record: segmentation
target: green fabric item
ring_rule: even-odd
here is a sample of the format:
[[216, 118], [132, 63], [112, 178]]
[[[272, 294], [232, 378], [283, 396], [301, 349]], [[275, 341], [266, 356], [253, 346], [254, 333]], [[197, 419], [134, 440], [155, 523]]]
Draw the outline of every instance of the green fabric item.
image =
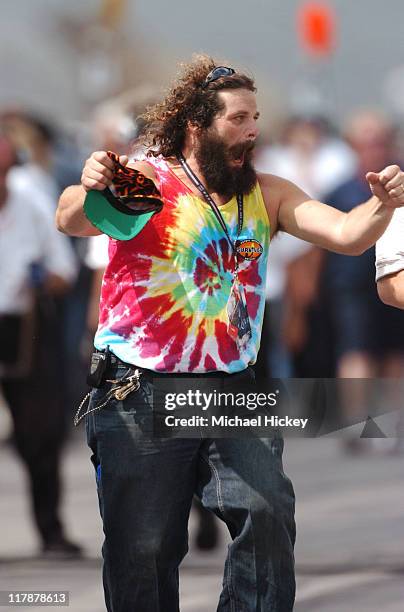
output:
[[117, 240], [127, 241], [135, 237], [143, 228], [156, 211], [148, 212], [137, 215], [126, 214], [113, 207], [102, 191], [94, 190], [90, 190], [86, 196], [84, 204], [84, 212], [89, 221], [102, 232]]

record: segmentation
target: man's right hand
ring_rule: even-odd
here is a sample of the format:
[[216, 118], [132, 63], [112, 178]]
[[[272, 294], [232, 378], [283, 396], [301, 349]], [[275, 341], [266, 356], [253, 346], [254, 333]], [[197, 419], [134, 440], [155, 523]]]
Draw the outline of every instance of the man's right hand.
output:
[[[114, 175], [115, 165], [108, 155], [106, 151], [96, 151], [86, 160], [81, 177], [81, 183], [85, 191], [93, 190], [97, 190], [101, 191], [112, 184]], [[128, 158], [125, 154], [119, 157], [119, 162], [124, 166], [126, 166], [128, 162]]]

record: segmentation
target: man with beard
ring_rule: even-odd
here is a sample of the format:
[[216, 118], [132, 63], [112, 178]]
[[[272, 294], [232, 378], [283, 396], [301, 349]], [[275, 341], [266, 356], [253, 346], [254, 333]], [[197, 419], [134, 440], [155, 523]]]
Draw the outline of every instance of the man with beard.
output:
[[[293, 609], [295, 589], [293, 548], [295, 536], [293, 489], [282, 468], [283, 441], [277, 434], [268, 439], [155, 438], [147, 420], [151, 413], [154, 377], [191, 375], [203, 382], [213, 378], [216, 390], [232, 391], [239, 382], [250, 380], [259, 345], [265, 298], [266, 260], [270, 237], [279, 229], [326, 248], [355, 256], [373, 244], [387, 226], [395, 208], [404, 204], [402, 192], [403, 174], [396, 165], [366, 176], [375, 195], [366, 203], [346, 214], [313, 200], [292, 183], [271, 175], [256, 175], [250, 156], [258, 133], [255, 88], [251, 78], [202, 56], [187, 66], [164, 100], [144, 114], [148, 158], [130, 165], [157, 185], [164, 208], [149, 218], [142, 229], [127, 216], [128, 235], [110, 241], [109, 262], [104, 276], [92, 376], [94, 387], [86, 415], [87, 441], [92, 450], [105, 537], [103, 548], [105, 601], [109, 612], [178, 612], [178, 567], [187, 550], [187, 524], [193, 493], [228, 526], [231, 537], [218, 611], [260, 611], [287, 612]], [[85, 216], [87, 198], [111, 185], [118, 168], [115, 160], [105, 152], [97, 151], [85, 163], [81, 185], [68, 188], [61, 197], [57, 217], [59, 230], [84, 237], [100, 232]], [[97, 364], [108, 363], [103, 373]]]

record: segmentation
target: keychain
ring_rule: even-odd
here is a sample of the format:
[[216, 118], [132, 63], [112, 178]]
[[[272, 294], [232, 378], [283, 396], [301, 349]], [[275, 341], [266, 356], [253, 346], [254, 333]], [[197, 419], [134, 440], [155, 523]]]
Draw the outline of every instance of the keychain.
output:
[[128, 372], [120, 379], [108, 379], [105, 381], [114, 385], [107, 393], [103, 402], [81, 414], [80, 414], [85, 404], [90, 398], [90, 393], [87, 393], [83, 399], [74, 417], [74, 426], [77, 426], [84, 417], [91, 413], [99, 410], [106, 406], [111, 398], [114, 397], [118, 401], [122, 401], [132, 392], [137, 391], [140, 387], [140, 379], [141, 373], [137, 368], [132, 375], [127, 376]]

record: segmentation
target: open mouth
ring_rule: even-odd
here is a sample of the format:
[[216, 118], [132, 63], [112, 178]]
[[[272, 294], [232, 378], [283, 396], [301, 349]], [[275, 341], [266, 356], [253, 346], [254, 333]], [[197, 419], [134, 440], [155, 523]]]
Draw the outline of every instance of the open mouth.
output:
[[243, 152], [242, 154], [237, 157], [233, 158], [233, 160], [232, 160], [234, 165], [241, 166], [244, 164], [245, 158], [245, 153]]
[[239, 167], [243, 166], [245, 162], [247, 156], [251, 153], [254, 148], [254, 143], [250, 143], [239, 146], [232, 151], [232, 155], [231, 160], [233, 164]]

